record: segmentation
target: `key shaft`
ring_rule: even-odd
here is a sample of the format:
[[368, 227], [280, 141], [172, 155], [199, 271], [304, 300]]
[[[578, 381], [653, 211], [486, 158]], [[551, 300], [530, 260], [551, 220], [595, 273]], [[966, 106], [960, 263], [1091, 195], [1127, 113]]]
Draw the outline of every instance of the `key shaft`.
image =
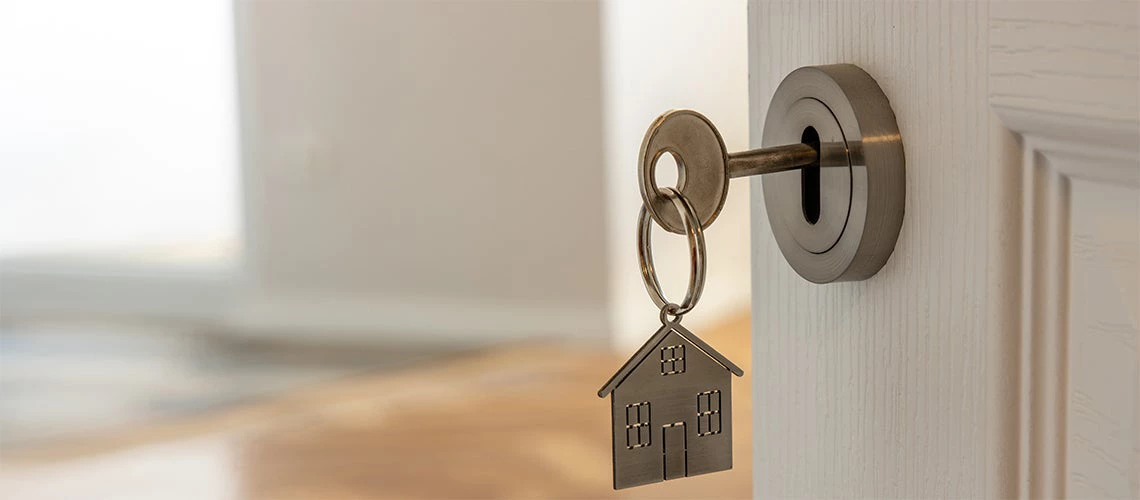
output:
[[814, 148], [806, 144], [789, 144], [732, 153], [728, 154], [728, 161], [726, 167], [728, 176], [732, 178], [781, 172], [818, 164], [819, 154]]

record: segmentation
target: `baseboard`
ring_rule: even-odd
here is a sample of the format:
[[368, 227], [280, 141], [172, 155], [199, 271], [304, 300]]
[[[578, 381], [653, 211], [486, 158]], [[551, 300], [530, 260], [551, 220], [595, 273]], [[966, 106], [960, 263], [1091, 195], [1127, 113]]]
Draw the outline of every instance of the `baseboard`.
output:
[[73, 318], [187, 323], [202, 326], [211, 334], [299, 342], [341, 343], [345, 344], [440, 343], [483, 345], [500, 342], [545, 339], [595, 340], [603, 344], [609, 342], [608, 310], [605, 304], [570, 304], [555, 301], [497, 300], [387, 296], [329, 291], [282, 293], [255, 293], [241, 290], [234, 272], [223, 269], [183, 269], [151, 265], [128, 265], [38, 261], [0, 264], [0, 322], [42, 319]]
[[225, 324], [239, 335], [254, 337], [271, 337], [282, 340], [361, 344], [380, 343], [458, 343], [466, 345], [481, 345], [507, 341], [542, 339], [566, 339], [608, 341], [607, 312], [604, 305], [568, 305], [562, 302], [422, 298], [339, 294], [322, 292], [246, 299], [239, 302]]
[[0, 264], [0, 321], [7, 322], [39, 318], [97, 318], [118, 319], [127, 318], [146, 321], [168, 321], [213, 324], [223, 319], [231, 302], [233, 274], [230, 270], [221, 268], [183, 268], [153, 264], [117, 264], [59, 261], [32, 261]]

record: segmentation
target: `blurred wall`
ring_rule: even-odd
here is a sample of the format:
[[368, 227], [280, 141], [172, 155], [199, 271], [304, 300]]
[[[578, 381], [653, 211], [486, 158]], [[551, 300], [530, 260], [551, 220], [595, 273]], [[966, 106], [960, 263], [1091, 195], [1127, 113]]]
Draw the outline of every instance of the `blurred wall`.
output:
[[232, 0], [183, 2], [54, 0], [50, 2], [0, 2], [0, 211], [0, 329], [13, 322], [43, 318], [106, 317], [187, 322], [215, 321], [226, 311], [239, 237], [238, 139]]
[[126, 249], [183, 246], [230, 247], [237, 234], [237, 138], [231, 1], [225, 0], [186, 2], [54, 0], [50, 2], [6, 2], [0, 8], [0, 60], [4, 63], [0, 86], [0, 259], [67, 254], [121, 253]]
[[[742, 0], [604, 0], [602, 20], [607, 193], [607, 242], [611, 272], [607, 282], [611, 297], [611, 328], [617, 345], [625, 349], [637, 346], [659, 326], [657, 310], [646, 293], [637, 265], [635, 249], [636, 218], [641, 202], [636, 179], [638, 153], [646, 128], [662, 111], [689, 107], [707, 116], [719, 128], [729, 152], [748, 149], [748, 91], [746, 3]], [[725, 314], [747, 311], [750, 293], [748, 208], [749, 198], [747, 181], [735, 180], [721, 215], [706, 231], [708, 258], [707, 286], [697, 308], [685, 317], [685, 324], [697, 328], [724, 319]], [[653, 250], [666, 295], [679, 301], [687, 284], [689, 267], [686, 238], [655, 229]], [[675, 183], [676, 173], [661, 171], [658, 177], [660, 185]]]
[[480, 1], [238, 2], [236, 21], [244, 161], [245, 276], [232, 322], [253, 332], [322, 332], [323, 338], [362, 336], [367, 339], [470, 340], [476, 337], [498, 339], [546, 334], [601, 338], [607, 333], [607, 257], [603, 179], [600, 22], [597, 2]]
[[[643, 287], [634, 254], [635, 217], [641, 203], [635, 178], [637, 153], [646, 125], [667, 108], [687, 107], [702, 111], [718, 125], [730, 150], [747, 147], [746, 9], [743, 0], [391, 1], [235, 1], [234, 23], [242, 154], [240, 248], [191, 266], [169, 254], [186, 255], [186, 245], [161, 253], [132, 247], [114, 254], [126, 271], [90, 264], [90, 256], [43, 263], [31, 271], [0, 258], [1, 317], [93, 313], [129, 318], [176, 319], [216, 325], [218, 330], [332, 341], [491, 341], [554, 335], [578, 339], [612, 337], [623, 349], [641, 342], [655, 326], [657, 314]], [[748, 307], [748, 190], [738, 180], [718, 221], [708, 230], [709, 278], [704, 298], [684, 322], [696, 328]], [[682, 295], [688, 268], [684, 238], [657, 231], [654, 249], [669, 296]], [[145, 191], [188, 213], [214, 210], [142, 185], [123, 188]], [[134, 210], [123, 220], [167, 219], [159, 210]], [[198, 134], [224, 133], [227, 127], [193, 127]], [[186, 188], [177, 176], [154, 174]]]

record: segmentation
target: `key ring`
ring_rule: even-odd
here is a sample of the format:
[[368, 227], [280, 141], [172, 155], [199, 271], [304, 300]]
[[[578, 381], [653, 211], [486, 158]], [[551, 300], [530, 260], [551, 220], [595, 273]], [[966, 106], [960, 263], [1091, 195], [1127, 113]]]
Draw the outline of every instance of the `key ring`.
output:
[[666, 300], [656, 273], [651, 252], [651, 219], [644, 204], [639, 212], [637, 241], [638, 245], [638, 255], [641, 272], [646, 289], [654, 303], [665, 312], [667, 305], [672, 310], [668, 313], [678, 319], [693, 308], [699, 299], [705, 283], [706, 263], [705, 243], [700, 221], [695, 211], [687, 199], [676, 189], [672, 187], [660, 188], [660, 193], [673, 204], [679, 213], [688, 238], [691, 262], [690, 279], [684, 300], [679, 305]]

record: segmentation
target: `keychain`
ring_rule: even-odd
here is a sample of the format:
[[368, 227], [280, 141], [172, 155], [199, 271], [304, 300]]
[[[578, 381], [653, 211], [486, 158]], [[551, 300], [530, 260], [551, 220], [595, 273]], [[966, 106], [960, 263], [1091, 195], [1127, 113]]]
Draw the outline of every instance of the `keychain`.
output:
[[[893, 252], [903, 220], [906, 196], [905, 159], [901, 138], [890, 103], [874, 79], [856, 65], [842, 64], [797, 68], [781, 82], [769, 106], [763, 132], [763, 148], [729, 153], [717, 128], [704, 116], [692, 110], [670, 110], [652, 122], [643, 140], [638, 161], [639, 188], [643, 201], [638, 220], [638, 256], [645, 287], [660, 311], [661, 326], [598, 392], [599, 397], [611, 396], [614, 489], [730, 469], [732, 465], [730, 373], [743, 377], [743, 371], [679, 323], [699, 300], [705, 279], [705, 244], [702, 231], [716, 219], [725, 203], [730, 179], [766, 174], [763, 190], [768, 219], [782, 254], [796, 272], [814, 284], [866, 279], [878, 272]], [[650, 247], [651, 220], [670, 233], [687, 235], [690, 251], [691, 271], [687, 294], [679, 304], [665, 300], [656, 274]], [[672, 154], [678, 167], [678, 188], [656, 186], [656, 164], [663, 154]]]
[[671, 202], [681, 219], [688, 239], [691, 266], [688, 290], [680, 305], [665, 300], [655, 271], [651, 252], [650, 217], [645, 206], [641, 208], [638, 224], [638, 254], [642, 276], [651, 298], [660, 309], [661, 326], [611, 378], [598, 392], [599, 397], [611, 396], [614, 489], [618, 489], [729, 469], [732, 465], [731, 374], [742, 376], [744, 371], [680, 324], [683, 315], [692, 310], [699, 299], [705, 282], [705, 244], [700, 220], [688, 200], [676, 188], [664, 187], [658, 193]]

